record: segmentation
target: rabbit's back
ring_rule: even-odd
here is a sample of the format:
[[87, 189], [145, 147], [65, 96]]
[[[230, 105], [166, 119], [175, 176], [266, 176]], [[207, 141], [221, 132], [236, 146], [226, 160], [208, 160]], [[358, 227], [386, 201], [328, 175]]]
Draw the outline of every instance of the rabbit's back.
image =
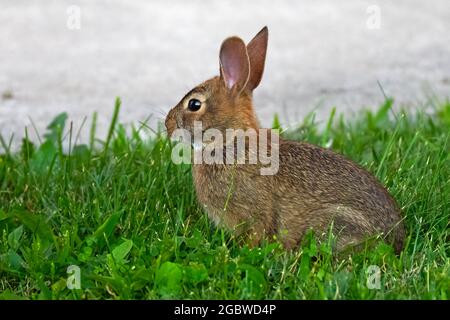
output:
[[383, 233], [392, 237], [397, 251], [401, 250], [404, 234], [403, 227], [400, 216], [400, 211], [394, 200], [376, 178], [367, 171], [345, 157], [330, 150], [303, 142], [281, 141], [280, 146], [280, 166], [278, 174], [274, 178], [274, 192], [281, 207], [279, 211], [284, 213], [281, 217], [280, 228], [299, 230], [302, 234], [309, 228], [324, 230], [333, 220], [333, 228], [337, 233], [341, 232], [341, 242], [347, 242], [343, 238], [356, 242], [368, 235]]

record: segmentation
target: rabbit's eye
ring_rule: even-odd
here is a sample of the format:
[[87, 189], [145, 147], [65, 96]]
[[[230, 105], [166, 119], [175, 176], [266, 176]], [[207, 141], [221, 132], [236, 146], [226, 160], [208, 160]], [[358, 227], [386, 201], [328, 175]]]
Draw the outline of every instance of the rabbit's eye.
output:
[[198, 111], [200, 109], [201, 105], [201, 101], [200, 101], [197, 99], [190, 99], [188, 103], [188, 109], [191, 111]]

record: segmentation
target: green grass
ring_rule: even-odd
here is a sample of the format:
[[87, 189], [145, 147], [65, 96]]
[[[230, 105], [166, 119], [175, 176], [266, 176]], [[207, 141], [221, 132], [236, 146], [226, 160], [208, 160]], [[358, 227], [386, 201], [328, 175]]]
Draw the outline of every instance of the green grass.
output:
[[[213, 227], [197, 204], [189, 165], [176, 166], [170, 160], [171, 146], [163, 133], [155, 133], [151, 139], [141, 139], [141, 133], [150, 130], [144, 126], [136, 127], [127, 135], [124, 128], [117, 123], [118, 103], [108, 136], [103, 142], [95, 138], [95, 120], [91, 130], [90, 145], [73, 145], [77, 134], [64, 127], [67, 116], [63, 113], [53, 121], [38, 147], [24, 139], [20, 152], [11, 153], [7, 139], [0, 139], [4, 151], [0, 158], [0, 298], [59, 299], [152, 299], [167, 298], [202, 299], [450, 299], [450, 293], [450, 155], [450, 103], [439, 104], [430, 114], [397, 112], [390, 110], [392, 101], [388, 100], [377, 112], [364, 112], [350, 122], [333, 116], [320, 127], [310, 115], [299, 128], [283, 133], [289, 138], [308, 141], [332, 148], [358, 162], [372, 172], [386, 185], [403, 209], [408, 235], [406, 248], [400, 256], [394, 255], [392, 247], [380, 242], [375, 247], [338, 259], [334, 258], [326, 244], [319, 245], [309, 236], [300, 249], [286, 253], [277, 242], [266, 243], [256, 248], [249, 248], [226, 232]], [[75, 264], [81, 269], [81, 289], [69, 290], [66, 285], [67, 267]], [[368, 289], [367, 284], [368, 268], [373, 264], [381, 269], [381, 285], [379, 289]], [[69, 151], [62, 147], [69, 141]]]

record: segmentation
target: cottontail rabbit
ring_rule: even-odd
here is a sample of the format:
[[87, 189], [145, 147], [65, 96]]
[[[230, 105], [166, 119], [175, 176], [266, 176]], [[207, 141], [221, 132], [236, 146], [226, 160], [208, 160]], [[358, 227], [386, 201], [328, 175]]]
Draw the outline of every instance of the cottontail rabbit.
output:
[[[329, 150], [311, 144], [280, 139], [272, 147], [269, 139], [259, 137], [258, 142], [268, 143], [270, 152], [278, 153], [277, 163], [278, 171], [272, 175], [261, 175], [262, 163], [244, 164], [235, 162], [194, 163], [192, 171], [198, 200], [203, 206], [212, 220], [236, 232], [249, 235], [251, 244], [256, 244], [265, 236], [277, 236], [288, 249], [297, 246], [309, 228], [319, 235], [326, 235], [331, 226], [337, 240], [335, 244], [338, 251], [350, 245], [362, 243], [366, 238], [381, 235], [395, 246], [396, 253], [402, 250], [405, 234], [399, 208], [383, 186], [368, 172], [344, 157]], [[269, 30], [265, 26], [247, 45], [238, 37], [227, 38], [220, 47], [220, 75], [208, 80], [191, 90], [168, 114], [165, 123], [169, 136], [177, 129], [184, 129], [195, 135], [195, 121], [201, 122], [201, 134], [212, 128], [226, 136], [227, 129], [252, 129], [258, 133], [263, 132], [258, 123], [252, 104], [252, 92], [260, 82], [264, 68]], [[245, 140], [246, 160], [249, 155], [249, 142]], [[201, 144], [200, 151], [209, 145]], [[214, 140], [216, 147], [221, 142]], [[233, 148], [237, 140], [233, 137]], [[222, 144], [229, 146], [229, 142]]]

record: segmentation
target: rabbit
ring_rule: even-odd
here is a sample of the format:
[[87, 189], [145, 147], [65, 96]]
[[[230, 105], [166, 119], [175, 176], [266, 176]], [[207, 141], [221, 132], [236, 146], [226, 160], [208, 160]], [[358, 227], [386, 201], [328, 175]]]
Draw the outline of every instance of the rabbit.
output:
[[[304, 142], [289, 141], [278, 137], [275, 150], [278, 154], [278, 171], [272, 175], [262, 175], [260, 171], [262, 164], [212, 163], [193, 163], [192, 168], [193, 180], [198, 201], [217, 226], [226, 228], [248, 240], [251, 246], [256, 246], [264, 239], [278, 238], [287, 249], [299, 247], [306, 233], [311, 229], [317, 235], [325, 237], [331, 229], [335, 237], [334, 249], [340, 253], [346, 248], [363, 244], [367, 238], [380, 237], [392, 244], [396, 253], [400, 253], [403, 247], [405, 232], [400, 210], [395, 201], [384, 187], [367, 171], [347, 158], [330, 150]], [[268, 40], [268, 28], [264, 27], [247, 45], [237, 36], [226, 38], [221, 45], [219, 56], [220, 74], [204, 82], [187, 93], [176, 106], [166, 115], [165, 126], [170, 137], [178, 128], [193, 133], [195, 121], [199, 121], [205, 129], [213, 128], [224, 134], [227, 129], [252, 129], [259, 133], [266, 129], [260, 128], [252, 103], [252, 92], [260, 83], [264, 70]]]

